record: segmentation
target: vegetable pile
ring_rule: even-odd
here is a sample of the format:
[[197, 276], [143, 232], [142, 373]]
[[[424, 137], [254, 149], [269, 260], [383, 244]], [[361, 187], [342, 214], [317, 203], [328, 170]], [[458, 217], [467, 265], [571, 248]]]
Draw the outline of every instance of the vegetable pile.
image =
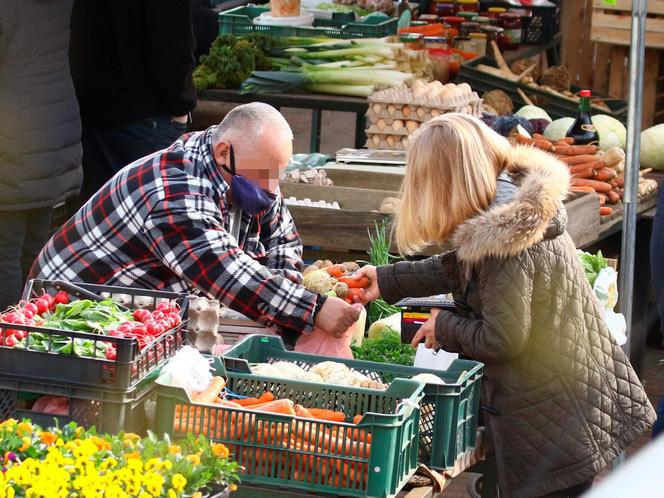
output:
[[299, 366], [293, 363], [285, 361], [271, 363], [262, 363], [251, 366], [252, 373], [258, 375], [266, 377], [276, 377], [295, 380], [300, 380], [325, 384], [332, 384], [344, 386], [378, 389], [385, 389], [387, 386], [381, 382], [376, 381], [357, 371], [341, 363], [329, 361], [312, 365], [310, 369], [306, 370]]
[[[356, 426], [361, 423], [363, 413], [348, 418], [345, 413], [327, 409], [307, 408], [288, 399], [275, 397], [269, 390], [256, 397], [247, 397], [230, 392], [225, 387], [227, 382], [217, 375], [203, 391], [190, 394], [196, 405], [176, 405], [174, 427], [176, 432], [209, 435], [224, 440], [238, 440], [275, 446], [280, 449], [263, 448], [255, 452], [244, 451], [242, 446], [229, 446], [230, 450], [235, 452], [237, 461], [244, 469], [257, 474], [268, 472], [275, 468], [284, 475], [290, 475], [293, 479], [309, 482], [322, 482], [335, 487], [352, 487], [365, 486], [368, 473], [367, 463], [354, 461], [359, 458], [368, 458], [371, 451], [371, 433]], [[256, 412], [293, 416], [291, 424], [281, 422], [267, 423], [256, 418]], [[212, 405], [230, 409], [210, 413], [209, 409], [202, 405]], [[286, 449], [294, 449], [291, 456], [286, 455]], [[323, 457], [314, 455], [330, 455]]]
[[364, 287], [368, 286], [368, 280], [365, 278], [357, 280], [351, 274], [360, 267], [356, 262], [346, 262], [342, 264], [334, 264], [330, 261], [317, 260], [314, 264], [307, 267], [303, 272], [304, 276], [303, 285], [309, 290], [321, 294], [340, 298], [351, 304], [355, 302], [353, 298], [361, 296]]
[[608, 262], [603, 256], [602, 252], [600, 251], [595, 255], [587, 252], [579, 251], [579, 255], [583, 268], [592, 288], [601, 270], [608, 267]]
[[[1, 323], [88, 333], [113, 337], [128, 338], [136, 338], [141, 351], [165, 333], [181, 324], [179, 309], [174, 304], [165, 302], [159, 303], [154, 311], [139, 308], [133, 312], [124, 311], [112, 300], [108, 299], [97, 302], [85, 299], [70, 301], [69, 295], [62, 291], [53, 296], [46, 293], [39, 297], [15, 307], [0, 315]], [[4, 333], [0, 333], [0, 346], [92, 358], [116, 359], [116, 350], [113, 344], [105, 342], [102, 347], [94, 340], [54, 335], [40, 332], [5, 328]]]

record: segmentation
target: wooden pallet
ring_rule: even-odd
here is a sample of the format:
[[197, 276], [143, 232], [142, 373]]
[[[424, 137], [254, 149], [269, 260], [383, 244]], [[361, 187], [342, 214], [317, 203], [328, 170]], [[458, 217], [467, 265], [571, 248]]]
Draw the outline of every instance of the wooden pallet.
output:
[[[631, 0], [616, 0], [614, 5], [607, 5], [604, 0], [593, 0], [593, 8], [591, 26], [591, 40], [616, 45], [630, 46], [631, 42], [631, 14], [632, 4]], [[646, 48], [664, 48], [664, 0], [648, 0], [648, 17], [646, 21]]]

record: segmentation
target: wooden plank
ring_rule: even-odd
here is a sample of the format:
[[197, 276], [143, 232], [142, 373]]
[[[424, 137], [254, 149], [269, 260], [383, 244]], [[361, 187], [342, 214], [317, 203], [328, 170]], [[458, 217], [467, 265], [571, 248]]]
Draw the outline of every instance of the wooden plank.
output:
[[396, 192], [400, 190], [404, 175], [401, 170], [390, 173], [386, 173], [347, 168], [346, 169], [336, 168], [329, 168], [325, 168], [328, 177], [333, 181], [335, 186], [341, 186], [361, 188], [371, 188], [371, 189], [392, 191]]
[[626, 79], [627, 69], [626, 63], [628, 58], [628, 50], [626, 47], [614, 46], [611, 49], [611, 65], [609, 79], [609, 85], [608, 94], [610, 97], [622, 99], [625, 98], [627, 91]]
[[[388, 197], [399, 197], [398, 192], [360, 188], [336, 186], [317, 186], [305, 184], [281, 184], [280, 188], [285, 198], [292, 196], [299, 200], [303, 200], [308, 198], [314, 201], [338, 202], [342, 210], [367, 212], [370, 211], [379, 210], [383, 201]], [[333, 217], [336, 210], [324, 209]], [[291, 212], [295, 206], [289, 206]]]
[[563, 65], [567, 66], [572, 77], [572, 82], [578, 82], [578, 75], [580, 66], [582, 62], [580, 55], [580, 50], [583, 33], [583, 17], [586, 6], [586, 1], [568, 1], [562, 2], [561, 11], [561, 22], [560, 24], [562, 32], [561, 61]]
[[645, 60], [644, 81], [642, 111], [642, 128], [648, 128], [654, 124], [655, 114], [657, 105], [657, 79], [659, 74], [660, 52], [661, 51], [650, 49], [646, 51]]
[[595, 194], [585, 194], [569, 200], [565, 203], [568, 218], [567, 231], [577, 247], [585, 246], [594, 241], [598, 238], [600, 227], [599, 206], [599, 197]]
[[582, 26], [583, 31], [582, 38], [582, 42], [580, 46], [579, 60], [579, 77], [578, 82], [580, 86], [593, 89], [593, 81], [595, 77], [595, 69], [593, 63], [596, 44], [591, 40], [590, 36], [592, 16], [592, 0], [584, 0], [585, 8], [583, 13]]
[[[630, 45], [631, 41], [631, 17], [608, 14], [595, 10], [592, 14], [592, 21], [590, 38], [594, 41], [619, 45]], [[664, 48], [664, 18], [648, 18], [646, 22], [646, 47], [651, 48]]]
[[608, 94], [611, 52], [611, 46], [606, 44], [594, 43], [594, 68], [591, 87], [593, 91], [607, 96]]
[[[593, 0], [593, 7], [597, 9], [617, 11], [627, 11], [631, 12], [632, 6], [632, 0], [616, 0], [615, 5], [607, 5], [604, 0]], [[648, 14], [664, 14], [664, 0], [648, 0], [647, 5], [647, 10]]]

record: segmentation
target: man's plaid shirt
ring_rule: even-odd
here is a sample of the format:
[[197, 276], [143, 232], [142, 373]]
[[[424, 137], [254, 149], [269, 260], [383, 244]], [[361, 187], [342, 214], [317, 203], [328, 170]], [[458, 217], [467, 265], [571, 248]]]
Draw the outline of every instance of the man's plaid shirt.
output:
[[248, 317], [266, 325], [298, 331], [310, 331], [313, 326], [312, 312], [319, 296], [301, 287], [302, 245], [289, 212], [280, 195], [270, 208], [254, 217], [242, 212], [239, 241], [229, 233], [230, 216], [225, 197], [229, 187], [222, 177], [212, 157], [211, 128], [206, 131], [185, 135], [168, 148], [129, 165], [117, 174], [78, 211], [52, 238], [40, 254], [31, 271], [31, 277], [188, 292], [198, 290]]

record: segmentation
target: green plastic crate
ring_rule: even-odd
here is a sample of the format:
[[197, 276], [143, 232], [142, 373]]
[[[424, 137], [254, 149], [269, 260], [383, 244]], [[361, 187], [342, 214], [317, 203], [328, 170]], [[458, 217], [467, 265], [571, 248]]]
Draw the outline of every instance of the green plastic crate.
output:
[[252, 20], [264, 12], [269, 11], [269, 7], [247, 6], [242, 6], [219, 13], [219, 34], [232, 34], [240, 36], [255, 33], [260, 33], [276, 37], [326, 37], [346, 39], [357, 38], [380, 38], [396, 34], [398, 20], [394, 18], [387, 18], [368, 16], [363, 22], [347, 22], [343, 23], [332, 19], [315, 19], [313, 27], [299, 27], [277, 26], [255, 25]]
[[[350, 422], [338, 423], [208, 404], [195, 404], [183, 389], [169, 386], [167, 376], [157, 380], [156, 434], [168, 433], [173, 437], [180, 437], [188, 433], [201, 434], [227, 445], [236, 460], [244, 469], [241, 475], [242, 482], [263, 486], [346, 496], [391, 498], [397, 494], [417, 468], [419, 409], [424, 384], [416, 381], [397, 379], [384, 391], [356, 388], [342, 388], [307, 382], [281, 380], [234, 372], [226, 372], [221, 358], [215, 356], [213, 363], [214, 374], [226, 377], [228, 389], [237, 394], [255, 396], [268, 390], [278, 398], [287, 398], [306, 407], [326, 408], [344, 412]], [[360, 431], [352, 448], [327, 446], [323, 442], [324, 432], [334, 430], [339, 436], [353, 436], [352, 431]], [[291, 434], [302, 434], [306, 430], [311, 444], [297, 446], [291, 440]], [[356, 426], [352, 422], [352, 417], [360, 413], [365, 414]]]
[[[478, 421], [481, 381], [483, 374], [483, 364], [475, 361], [467, 360], [454, 360], [447, 370], [441, 371], [364, 361], [333, 358], [333, 360], [344, 364], [378, 381], [388, 382], [397, 377], [410, 378], [420, 373], [431, 373], [442, 379], [446, 385], [427, 384], [424, 391], [425, 395], [421, 405], [419, 455], [420, 461], [433, 468], [442, 469], [453, 467], [459, 455], [475, 447]], [[286, 350], [280, 337], [251, 335], [223, 353], [226, 368], [232, 371], [250, 372], [249, 363], [266, 363], [283, 360], [293, 362], [306, 369], [314, 364], [331, 360], [327, 357], [298, 353]]]

